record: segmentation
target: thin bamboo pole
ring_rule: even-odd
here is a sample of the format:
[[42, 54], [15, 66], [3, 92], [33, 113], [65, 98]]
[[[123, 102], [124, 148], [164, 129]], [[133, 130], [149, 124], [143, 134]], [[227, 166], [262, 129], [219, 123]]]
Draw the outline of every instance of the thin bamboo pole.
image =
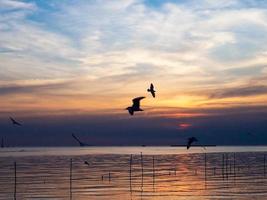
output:
[[70, 200], [72, 200], [72, 172], [73, 162], [71, 158], [70, 161], [70, 174], [69, 178], [70, 190]]
[[14, 163], [14, 200], [16, 200], [17, 186], [17, 165], [15, 161]]

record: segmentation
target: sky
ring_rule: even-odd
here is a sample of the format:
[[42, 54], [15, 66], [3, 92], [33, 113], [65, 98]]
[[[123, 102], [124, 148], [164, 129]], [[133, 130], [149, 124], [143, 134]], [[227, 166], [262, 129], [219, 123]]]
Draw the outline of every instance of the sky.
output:
[[[167, 1], [153, 0], [37, 0], [0, 0], [0, 135], [9, 146], [54, 146], [77, 145], [71, 136], [73, 132], [85, 142], [94, 145], [158, 145], [183, 144], [188, 137], [196, 136], [201, 144], [241, 145], [267, 144], [267, 44], [267, 2], [263, 0], [171, 0]], [[144, 110], [130, 117], [125, 108], [131, 105], [131, 99], [139, 96], [146, 96], [141, 105]], [[23, 123], [22, 127], [13, 127], [9, 120], [9, 115]], [[146, 90], [154, 82], [156, 93], [155, 100]]]

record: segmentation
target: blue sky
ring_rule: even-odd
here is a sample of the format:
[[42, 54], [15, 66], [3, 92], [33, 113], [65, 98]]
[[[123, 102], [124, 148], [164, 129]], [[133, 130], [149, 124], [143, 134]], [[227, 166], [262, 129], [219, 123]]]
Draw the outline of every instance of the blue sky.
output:
[[[148, 96], [143, 104], [146, 111], [139, 116], [148, 120], [162, 118], [162, 126], [159, 130], [165, 130], [167, 124], [174, 124], [174, 130], [179, 129], [179, 124], [186, 123], [192, 124], [188, 129], [194, 129], [194, 112], [199, 118], [217, 115], [229, 116], [229, 109], [240, 112], [240, 108], [256, 115], [259, 107], [265, 108], [267, 97], [267, 2], [262, 0], [202, 0], [144, 1], [140, 0], [76, 1], [36, 1], [0, 0], [0, 104], [2, 108], [0, 115], [4, 120], [7, 115], [18, 116], [29, 120], [37, 116], [64, 116], [70, 114], [92, 116], [105, 115], [117, 119], [132, 119], [121, 109], [127, 107], [133, 97], [147, 95], [146, 88], [151, 82], [155, 83], [158, 94], [156, 101]], [[115, 125], [112, 130], [117, 130]]]

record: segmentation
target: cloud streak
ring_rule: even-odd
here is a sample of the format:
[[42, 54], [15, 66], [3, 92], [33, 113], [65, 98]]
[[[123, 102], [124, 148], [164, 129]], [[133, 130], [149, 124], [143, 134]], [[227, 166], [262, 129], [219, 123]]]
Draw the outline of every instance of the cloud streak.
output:
[[[51, 109], [55, 109], [58, 104], [70, 106], [79, 109], [88, 102], [88, 108], [95, 109], [96, 104], [90, 102], [100, 102], [96, 105], [110, 109], [115, 109], [104, 101], [108, 97], [117, 107], [125, 107], [124, 102], [141, 93], [145, 93], [145, 89], [150, 82], [154, 82], [160, 92], [157, 103], [147, 100], [147, 106], [152, 105], [156, 107], [178, 107], [189, 108], [209, 105], [230, 106], [243, 105], [245, 100], [252, 104], [261, 104], [265, 99], [266, 88], [264, 80], [254, 81], [266, 76], [267, 34], [267, 22], [266, 3], [255, 1], [228, 0], [217, 2], [207, 0], [199, 2], [195, 0], [157, 3], [150, 1], [131, 0], [123, 1], [94, 1], [94, 3], [81, 0], [74, 5], [67, 1], [61, 2], [51, 2], [3, 0], [0, 5], [0, 94], [7, 100], [14, 97], [36, 99], [36, 105], [40, 100], [36, 95], [45, 96], [50, 102]], [[33, 80], [40, 80], [40, 83], [29, 83]], [[262, 98], [259, 100], [251, 100], [252, 97]], [[40, 102], [40, 106], [32, 109], [39, 109], [44, 104]], [[237, 99], [226, 100], [233, 97]]]
[[267, 93], [267, 86], [261, 85], [259, 86], [250, 86], [242, 87], [230, 88], [222, 90], [218, 90], [214, 92], [214, 93], [210, 95], [210, 98], [222, 98], [239, 97], [255, 96], [260, 95], [266, 95]]

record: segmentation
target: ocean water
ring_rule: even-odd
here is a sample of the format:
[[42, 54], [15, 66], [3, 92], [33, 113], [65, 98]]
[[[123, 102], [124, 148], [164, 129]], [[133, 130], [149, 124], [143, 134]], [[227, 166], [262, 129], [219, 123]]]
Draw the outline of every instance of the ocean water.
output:
[[[165, 199], [171, 200], [234, 199], [246, 200], [257, 199], [267, 199], [267, 147], [250, 147], [193, 147], [187, 151], [184, 147], [94, 147], [76, 148], [72, 147], [56, 148], [4, 148], [0, 150], [0, 200], [19, 199], [41, 199], [57, 200], [70, 199], [77, 200], [100, 199], [116, 200], [139, 199], [154, 199], [158, 200]], [[16, 179], [15, 176], [15, 161], [16, 163]]]

